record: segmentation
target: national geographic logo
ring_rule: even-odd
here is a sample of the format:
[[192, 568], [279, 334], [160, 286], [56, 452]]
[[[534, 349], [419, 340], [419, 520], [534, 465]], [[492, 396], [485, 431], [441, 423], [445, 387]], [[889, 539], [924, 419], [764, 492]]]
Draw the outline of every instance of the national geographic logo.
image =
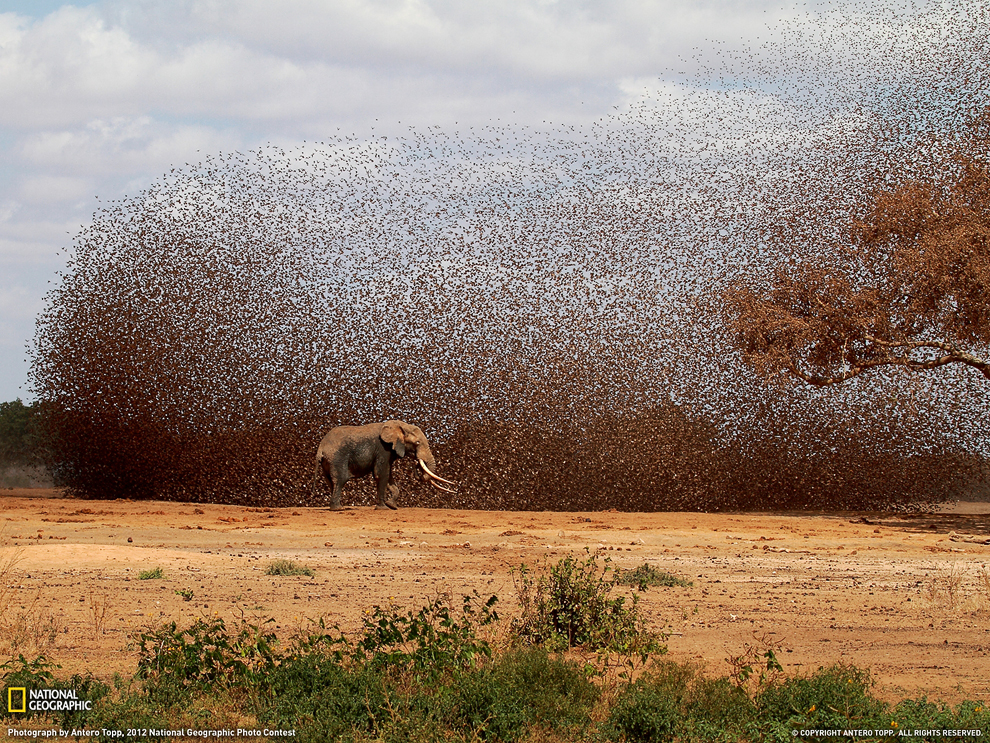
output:
[[25, 687], [9, 687], [7, 697], [8, 705], [8, 713], [22, 712], [26, 712], [27, 698], [27, 691]]
[[91, 700], [80, 699], [76, 691], [71, 689], [29, 689], [25, 687], [9, 687], [7, 696], [8, 708], [9, 713], [67, 711], [91, 711]]

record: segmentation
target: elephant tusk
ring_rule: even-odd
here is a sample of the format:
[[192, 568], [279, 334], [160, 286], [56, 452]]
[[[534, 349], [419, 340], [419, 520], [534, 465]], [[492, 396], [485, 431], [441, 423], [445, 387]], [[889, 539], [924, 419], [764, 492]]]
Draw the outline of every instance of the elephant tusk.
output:
[[456, 494], [456, 491], [445, 487], [432, 480], [429, 480], [430, 484], [434, 487], [442, 491], [454, 494]]
[[445, 479], [437, 475], [428, 469], [425, 463], [422, 459], [418, 459], [419, 463], [422, 468], [428, 475], [436, 480], [452, 485], [457, 485], [458, 483]]

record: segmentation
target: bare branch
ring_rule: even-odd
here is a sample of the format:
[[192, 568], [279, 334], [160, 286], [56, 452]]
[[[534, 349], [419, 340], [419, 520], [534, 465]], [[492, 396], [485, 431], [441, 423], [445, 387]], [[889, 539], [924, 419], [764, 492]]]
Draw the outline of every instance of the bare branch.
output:
[[[990, 380], [990, 364], [968, 354], [961, 353], [945, 355], [934, 359], [921, 361], [905, 356], [897, 356], [860, 363], [841, 373], [831, 376], [826, 376], [810, 374], [802, 370], [796, 364], [792, 364], [788, 369], [792, 374], [807, 383], [816, 386], [827, 386], [844, 382], [869, 370], [884, 366], [902, 366], [914, 371], [930, 370], [953, 363], [960, 363], [977, 369]], [[928, 346], [930, 344], [922, 344], [916, 347]]]

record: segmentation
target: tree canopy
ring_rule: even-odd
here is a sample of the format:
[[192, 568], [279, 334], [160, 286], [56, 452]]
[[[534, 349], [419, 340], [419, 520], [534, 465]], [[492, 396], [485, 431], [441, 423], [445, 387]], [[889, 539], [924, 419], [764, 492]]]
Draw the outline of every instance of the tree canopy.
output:
[[864, 202], [862, 212], [841, 225], [837, 241], [809, 239], [802, 254], [776, 268], [771, 280], [733, 285], [726, 293], [730, 325], [746, 360], [767, 376], [786, 374], [818, 386], [840, 383], [878, 367], [892, 366], [920, 372], [952, 364], [968, 365], [990, 381], [990, 358], [986, 355], [990, 335], [990, 108], [973, 118], [955, 142], [942, 143], [948, 153], [922, 172], [897, 179], [895, 173], [875, 180], [898, 182], [876, 189]]

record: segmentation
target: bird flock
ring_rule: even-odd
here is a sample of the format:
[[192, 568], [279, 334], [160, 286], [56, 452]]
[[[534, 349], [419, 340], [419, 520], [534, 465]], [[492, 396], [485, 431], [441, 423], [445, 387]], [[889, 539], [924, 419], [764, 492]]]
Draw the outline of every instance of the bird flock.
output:
[[[492, 509], [661, 510], [916, 508], [935, 504], [967, 485], [986, 453], [987, 388], [965, 372], [912, 375], [883, 371], [831, 389], [767, 385], [742, 363], [724, 319], [723, 292], [741, 277], [758, 282], [783, 261], [815, 260], [815, 241], [830, 237], [880, 184], [938, 165], [930, 142], [957, 131], [990, 100], [987, 8], [976, 2], [934, 4], [917, 10], [880, 2], [792, 20], [743, 52], [696, 59], [619, 113], [589, 125], [429, 127], [390, 137], [334, 136], [315, 143], [220, 154], [174, 168], [142, 192], [103, 206], [75, 239], [71, 261], [38, 320], [31, 380], [44, 412], [56, 478], [80, 496], [176, 499], [259, 505], [323, 505], [330, 488], [310, 492], [316, 446], [331, 427], [397, 418], [422, 426], [430, 438], [441, 475], [461, 483], [456, 494], [440, 493], [418, 483], [412, 467], [396, 467], [401, 505]], [[370, 483], [351, 483], [344, 504], [373, 503]]]

